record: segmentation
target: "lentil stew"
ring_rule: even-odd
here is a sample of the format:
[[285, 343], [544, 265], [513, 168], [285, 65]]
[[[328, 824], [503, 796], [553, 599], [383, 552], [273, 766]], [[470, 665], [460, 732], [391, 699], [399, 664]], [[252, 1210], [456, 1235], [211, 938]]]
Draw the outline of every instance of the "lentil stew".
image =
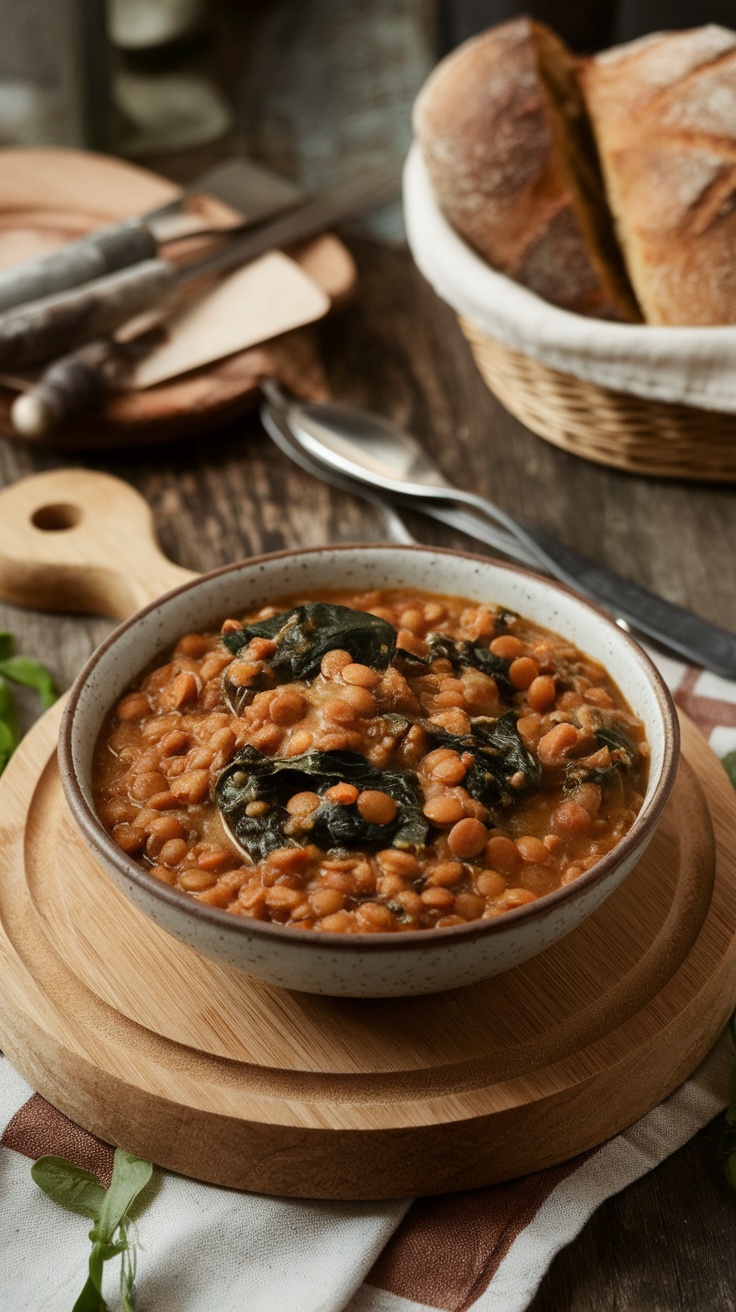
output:
[[612, 849], [634, 822], [646, 789], [649, 750], [642, 726], [603, 667], [565, 639], [505, 610], [459, 598], [393, 589], [293, 598], [240, 619], [225, 619], [221, 630], [183, 636], [165, 663], [148, 670], [123, 697], [103, 725], [94, 758], [96, 812], [116, 843], [155, 878], [184, 891], [203, 904], [296, 928], [338, 932], [396, 932], [457, 925], [502, 914], [570, 883]]

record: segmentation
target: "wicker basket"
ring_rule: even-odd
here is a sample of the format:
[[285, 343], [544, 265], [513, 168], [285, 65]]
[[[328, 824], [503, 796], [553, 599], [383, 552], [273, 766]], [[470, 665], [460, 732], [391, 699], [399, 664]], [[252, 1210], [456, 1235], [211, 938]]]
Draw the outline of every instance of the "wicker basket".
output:
[[650, 400], [605, 388], [558, 371], [491, 338], [462, 316], [457, 316], [485, 382], [506, 408], [535, 433], [573, 454], [638, 474], [718, 481], [736, 481], [736, 416], [683, 405]]

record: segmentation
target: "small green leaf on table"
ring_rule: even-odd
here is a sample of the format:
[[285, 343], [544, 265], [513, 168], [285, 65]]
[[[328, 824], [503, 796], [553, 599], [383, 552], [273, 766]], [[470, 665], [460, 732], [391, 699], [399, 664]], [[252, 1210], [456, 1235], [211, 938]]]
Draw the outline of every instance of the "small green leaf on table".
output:
[[17, 715], [15, 700], [8, 681], [31, 688], [39, 694], [42, 709], [46, 710], [56, 701], [57, 694], [53, 679], [49, 671], [41, 664], [28, 658], [13, 656], [14, 637], [8, 632], [0, 632], [0, 774], [2, 773], [19, 742]]
[[57, 694], [53, 678], [47, 669], [37, 662], [23, 657], [10, 657], [6, 659], [0, 659], [0, 674], [3, 678], [28, 687], [36, 691], [39, 695], [43, 710], [49, 709], [57, 699]]
[[93, 1220], [94, 1224], [89, 1236], [92, 1243], [87, 1280], [71, 1312], [109, 1312], [102, 1291], [103, 1264], [119, 1254], [122, 1259], [120, 1281], [121, 1296], [124, 1312], [134, 1312], [136, 1295], [135, 1277], [136, 1269], [135, 1246], [129, 1235], [130, 1209], [152, 1177], [152, 1165], [119, 1148], [115, 1150], [113, 1174], [109, 1187], [105, 1190], [96, 1176], [65, 1159], [53, 1156], [41, 1157], [31, 1168], [32, 1177], [45, 1194], [59, 1205]]
[[106, 1192], [95, 1175], [60, 1157], [49, 1155], [38, 1159], [31, 1168], [31, 1175], [35, 1182], [51, 1199], [67, 1209], [98, 1222]]
[[734, 788], [736, 789], [736, 751], [735, 749], [722, 758], [722, 763], [727, 773]]

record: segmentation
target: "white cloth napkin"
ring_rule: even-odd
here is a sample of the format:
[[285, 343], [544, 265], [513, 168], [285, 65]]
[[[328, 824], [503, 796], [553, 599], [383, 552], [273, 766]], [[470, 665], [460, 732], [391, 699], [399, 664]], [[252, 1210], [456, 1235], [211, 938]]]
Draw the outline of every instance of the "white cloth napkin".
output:
[[493, 338], [563, 372], [606, 387], [655, 400], [675, 402], [736, 414], [736, 325], [716, 327], [670, 327], [619, 324], [574, 314], [549, 304], [524, 287], [491, 268], [457, 234], [439, 211], [419, 147], [414, 143], [404, 170], [404, 208], [408, 242], [418, 267], [442, 299]]
[[[468, 1193], [424, 1200], [375, 1203], [304, 1202], [229, 1191], [158, 1170], [156, 1193], [137, 1223], [140, 1246], [138, 1274], [140, 1312], [371, 1312], [524, 1312], [557, 1251], [574, 1238], [600, 1203], [652, 1169], [712, 1119], [725, 1105], [731, 1051], [725, 1038], [687, 1082], [636, 1124], [592, 1153], [518, 1181]], [[29, 1161], [47, 1152], [66, 1157], [109, 1180], [113, 1151], [64, 1117], [32, 1091], [7, 1060], [0, 1058], [0, 1214], [4, 1220], [0, 1253], [0, 1308], [15, 1312], [69, 1312], [84, 1282], [89, 1249], [88, 1223], [48, 1200], [31, 1180]], [[683, 708], [700, 727], [719, 756], [736, 749], [736, 684], [657, 655], [656, 661]], [[117, 1262], [110, 1262], [105, 1288], [111, 1309], [117, 1310]]]

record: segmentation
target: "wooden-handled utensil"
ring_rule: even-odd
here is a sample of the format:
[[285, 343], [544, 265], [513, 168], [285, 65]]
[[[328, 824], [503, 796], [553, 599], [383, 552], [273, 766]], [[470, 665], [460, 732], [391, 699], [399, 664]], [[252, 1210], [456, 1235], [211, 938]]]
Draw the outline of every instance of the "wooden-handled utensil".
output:
[[304, 203], [286, 215], [254, 225], [240, 237], [233, 238], [221, 249], [178, 269], [166, 259], [153, 258], [68, 291], [49, 296], [0, 315], [0, 370], [13, 372], [69, 352], [83, 343], [108, 334], [143, 311], [168, 304], [211, 279], [247, 263], [269, 250], [281, 248], [312, 237], [349, 217], [380, 204], [396, 192], [398, 182], [394, 168], [385, 168], [340, 184], [305, 199]]
[[[195, 234], [195, 230], [202, 227], [201, 205], [204, 198], [214, 198], [232, 207], [233, 225], [212, 230], [205, 214], [208, 230], [227, 235], [228, 231], [239, 230], [293, 207], [301, 201], [303, 194], [299, 187], [248, 161], [234, 159], [217, 165], [201, 174], [185, 188], [177, 199], [155, 207], [144, 214], [104, 226], [32, 260], [0, 271], [0, 313], [103, 277], [122, 269], [157, 257], [161, 245]], [[247, 220], [238, 223], [238, 214], [247, 214]]]

